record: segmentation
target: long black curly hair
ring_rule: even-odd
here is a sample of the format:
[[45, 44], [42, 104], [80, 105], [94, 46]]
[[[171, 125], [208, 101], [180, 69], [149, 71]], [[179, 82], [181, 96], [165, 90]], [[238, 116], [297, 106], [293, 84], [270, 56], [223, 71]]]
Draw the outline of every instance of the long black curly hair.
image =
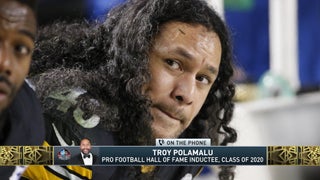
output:
[[[231, 43], [228, 30], [224, 22], [214, 10], [205, 2], [201, 0], [130, 0], [110, 11], [107, 16], [106, 21], [101, 24], [77, 23], [71, 24], [59, 23], [43, 29], [40, 33], [34, 54], [34, 61], [31, 67], [30, 76], [45, 74], [51, 81], [45, 80], [38, 84], [37, 89], [40, 98], [46, 96], [50, 87], [60, 89], [79, 86], [85, 88], [90, 95], [102, 102], [117, 108], [114, 114], [103, 115], [106, 128], [115, 133], [119, 143], [125, 145], [154, 144], [154, 138], [151, 131], [152, 116], [149, 111], [151, 103], [149, 99], [141, 93], [141, 88], [150, 80], [149, 65], [149, 53], [154, 39], [163, 24], [171, 21], [175, 21], [193, 24], [199, 24], [216, 33], [219, 37], [222, 48], [221, 62], [218, 76], [209, 93], [203, 106], [188, 128], [182, 133], [180, 137], [191, 138], [212, 138], [212, 145], [225, 145], [236, 141], [237, 133], [229, 124], [232, 118], [234, 106], [232, 99], [235, 92], [234, 85], [230, 80], [233, 73], [232, 59], [233, 60]], [[220, 179], [229, 179], [234, 176], [229, 167], [224, 167], [220, 174]], [[52, 74], [61, 74], [53, 78]]]
[[[148, 67], [149, 60], [148, 56], [152, 43], [160, 28], [163, 24], [171, 21], [175, 21], [193, 24], [199, 24], [216, 33], [220, 38], [222, 49], [221, 62], [217, 79], [211, 89], [199, 113], [181, 136], [185, 137], [202, 138], [211, 138], [214, 145], [227, 145], [227, 143], [235, 142], [237, 137], [236, 131], [229, 126], [232, 117], [234, 106], [232, 99], [234, 95], [235, 91], [234, 85], [230, 79], [233, 74], [232, 59], [233, 61], [232, 48], [228, 30], [224, 22], [219, 16], [205, 1], [198, 0], [130, 0], [124, 4], [116, 8], [109, 13], [106, 21], [102, 27], [100, 36], [107, 36], [107, 42], [103, 44], [104, 49], [108, 50], [109, 60], [102, 69], [109, 78], [109, 82], [115, 86], [111, 87], [116, 93], [117, 101], [120, 103], [126, 102], [125, 106], [120, 107], [119, 111], [123, 113], [121, 119], [125, 120], [122, 125], [118, 136], [127, 143], [133, 142], [142, 143], [138, 141], [149, 142], [144, 132], [139, 129], [141, 124], [150, 124], [150, 115], [147, 110], [150, 105], [145, 97], [141, 96], [141, 88], [150, 78]], [[224, 169], [220, 174], [220, 179], [229, 179], [233, 174], [228, 167], [223, 167]], [[137, 119], [142, 123], [137, 125]], [[150, 138], [152, 133], [148, 133]]]
[[[234, 85], [230, 79], [233, 74], [232, 57], [232, 49], [228, 29], [218, 14], [203, 1], [199, 0], [131, 0], [110, 12], [101, 32], [108, 35], [104, 48], [108, 50], [109, 60], [104, 69], [107, 77], [112, 77], [111, 82], [117, 82], [113, 88], [118, 94], [116, 96], [120, 103], [127, 102], [119, 112], [125, 112], [122, 119], [126, 120], [122, 127], [123, 129], [120, 134], [120, 138], [128, 138], [128, 128], [132, 129], [130, 137], [135, 138], [136, 137], [139, 126], [135, 126], [136, 118], [148, 120], [150, 116], [146, 110], [149, 105], [144, 97], [141, 96], [141, 88], [149, 79], [148, 64], [149, 60], [148, 55], [155, 37], [159, 32], [160, 27], [165, 23], [171, 21], [177, 21], [192, 24], [200, 24], [208, 29], [217, 33], [220, 39], [222, 48], [222, 53], [221, 62], [217, 79], [210, 91], [206, 100], [199, 113], [192, 122], [183, 134], [184, 137], [203, 138], [211, 138], [214, 145], [225, 145], [228, 143], [236, 141], [237, 135], [235, 130], [229, 126], [232, 117], [234, 106], [232, 101], [235, 91]], [[220, 174], [220, 179], [228, 179], [234, 175], [227, 166], [222, 168], [224, 169]], [[141, 111], [136, 111], [137, 107], [141, 107]]]
[[[213, 144], [225, 145], [230, 142], [234, 142], [237, 136], [235, 130], [228, 125], [232, 117], [234, 105], [232, 101], [235, 91], [234, 86], [230, 80], [233, 74], [232, 59], [233, 58], [229, 34], [225, 24], [215, 11], [208, 6], [205, 2], [197, 0], [131, 0], [113, 10], [108, 14], [108, 18], [101, 28], [99, 36], [106, 36], [107, 40], [103, 45], [103, 49], [108, 50], [107, 54], [109, 59], [102, 68], [102, 72], [104, 72], [106, 77], [113, 85], [112, 89], [116, 93], [117, 101], [122, 102], [127, 102], [122, 111], [129, 114], [123, 113], [127, 122], [123, 126], [124, 129], [131, 128], [136, 122], [136, 117], [142, 117], [140, 113], [145, 113], [150, 105], [141, 94], [141, 88], [150, 78], [148, 67], [149, 60], [148, 56], [152, 43], [162, 24], [171, 21], [177, 21], [192, 24], [198, 24], [202, 25], [208, 29], [217, 33], [220, 39], [222, 47], [222, 54], [218, 77], [210, 91], [206, 100], [202, 108], [190, 126], [183, 134], [184, 137], [208, 137], [213, 139]], [[136, 112], [137, 107], [141, 107], [146, 110], [142, 112]], [[123, 133], [123, 137], [129, 135]], [[133, 130], [132, 135], [137, 133]], [[148, 116], [147, 121], [151, 121]]]

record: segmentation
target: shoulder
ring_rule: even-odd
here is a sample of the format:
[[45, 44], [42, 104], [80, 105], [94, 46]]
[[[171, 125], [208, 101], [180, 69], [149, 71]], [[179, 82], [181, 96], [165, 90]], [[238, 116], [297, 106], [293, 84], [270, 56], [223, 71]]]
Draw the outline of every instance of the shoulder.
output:
[[92, 153], [93, 158], [97, 160], [99, 158], [98, 155], [96, 155]]
[[78, 145], [83, 137], [87, 137], [91, 140], [93, 144], [98, 145], [113, 145], [115, 142], [114, 138], [113, 133], [109, 131], [105, 128], [103, 123], [106, 119], [98, 112], [108, 111], [108, 108], [102, 108], [107, 107], [101, 104], [102, 102], [95, 99], [90, 96], [85, 89], [79, 88], [74, 88], [63, 91], [50, 93], [47, 97], [44, 98], [44, 104], [43, 104], [45, 108], [44, 115], [47, 126], [47, 140], [49, 144], [54, 145], [64, 145], [62, 146]]
[[38, 113], [33, 115], [39, 115], [40, 117], [41, 111], [40, 104], [37, 98], [35, 93], [31, 87], [25, 82], [24, 82], [13, 101], [11, 107], [11, 109], [15, 107], [22, 107], [25, 109], [36, 111]]
[[43, 119], [41, 106], [37, 98], [35, 93], [29, 85], [25, 81], [8, 109], [9, 111], [9, 115], [12, 131], [11, 129], [10, 144], [31, 145], [40, 145], [43, 143], [45, 134], [44, 120]]

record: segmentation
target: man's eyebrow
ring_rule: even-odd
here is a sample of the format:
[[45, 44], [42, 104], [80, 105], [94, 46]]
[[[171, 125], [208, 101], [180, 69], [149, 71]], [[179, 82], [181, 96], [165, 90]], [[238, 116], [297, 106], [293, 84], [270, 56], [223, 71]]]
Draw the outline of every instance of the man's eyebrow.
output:
[[[193, 60], [194, 58], [193, 56], [184, 49], [180, 47], [177, 47], [175, 51], [177, 53], [181, 56], [188, 60]], [[211, 74], [216, 75], [218, 71], [218, 69], [213, 66], [209, 65], [208, 64], [206, 68], [211, 72], [209, 73], [213, 73]]]
[[209, 71], [210, 72], [214, 75], [216, 75], [218, 72], [217, 68], [214, 67], [210, 65], [207, 65], [207, 68]]
[[18, 32], [21, 34], [23, 34], [27, 36], [33, 40], [31, 41], [35, 41], [35, 35], [29, 31], [25, 30], [19, 30]]
[[180, 47], [177, 47], [175, 50], [175, 52], [184, 58], [190, 60], [194, 59], [194, 57], [188, 52], [184, 49]]

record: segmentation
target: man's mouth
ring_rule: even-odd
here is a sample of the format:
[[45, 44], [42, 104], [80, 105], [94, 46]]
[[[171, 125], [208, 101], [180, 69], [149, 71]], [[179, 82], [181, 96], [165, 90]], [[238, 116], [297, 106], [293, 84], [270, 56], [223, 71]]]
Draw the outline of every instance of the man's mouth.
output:
[[89, 153], [89, 150], [88, 149], [84, 149], [83, 152], [85, 153]]
[[173, 107], [169, 108], [169, 106], [159, 104], [155, 104], [157, 105], [154, 105], [154, 108], [158, 109], [161, 113], [170, 118], [175, 120], [183, 122], [184, 120], [185, 119], [181, 110], [175, 110]]

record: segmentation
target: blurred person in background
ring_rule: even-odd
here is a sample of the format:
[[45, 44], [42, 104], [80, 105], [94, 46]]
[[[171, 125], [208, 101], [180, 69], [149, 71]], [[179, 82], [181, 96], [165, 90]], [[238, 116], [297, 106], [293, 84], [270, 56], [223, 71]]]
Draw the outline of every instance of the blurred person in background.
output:
[[[37, 24], [35, 12], [36, 1], [32, 0], [1, 0], [0, 3], [0, 141], [1, 145], [11, 146], [26, 145], [41, 145], [44, 141], [45, 131], [41, 108], [34, 92], [25, 81], [25, 79], [29, 71], [34, 45]], [[25, 169], [23, 166], [12, 167], [7, 166], [5, 167], [0, 167], [0, 177], [4, 179], [14, 178], [18, 178]], [[4, 159], [4, 161], [10, 161], [10, 159]]]
[[[45, 28], [40, 32], [34, 56], [35, 61], [32, 65], [30, 79], [34, 84], [38, 95], [45, 110], [44, 114], [47, 124], [47, 142], [51, 145], [78, 145], [82, 137], [88, 137], [95, 145], [155, 145], [155, 138], [212, 138], [212, 145], [226, 145], [235, 141], [237, 136], [235, 130], [229, 126], [233, 111], [234, 86], [230, 80], [233, 73], [231, 44], [227, 27], [219, 16], [206, 2], [197, 0], [172, 0], [168, 1], [146, 0], [130, 0], [109, 12], [106, 21], [101, 24], [91, 25], [84, 22], [69, 24], [59, 22]], [[96, 166], [89, 167], [69, 166], [33, 166], [26, 171], [24, 177], [28, 179], [179, 179], [191, 179], [201, 172], [202, 166], [134, 166], [120, 167], [112, 166], [108, 167]], [[219, 175], [220, 179], [233, 179], [233, 169], [229, 167], [223, 167]]]

